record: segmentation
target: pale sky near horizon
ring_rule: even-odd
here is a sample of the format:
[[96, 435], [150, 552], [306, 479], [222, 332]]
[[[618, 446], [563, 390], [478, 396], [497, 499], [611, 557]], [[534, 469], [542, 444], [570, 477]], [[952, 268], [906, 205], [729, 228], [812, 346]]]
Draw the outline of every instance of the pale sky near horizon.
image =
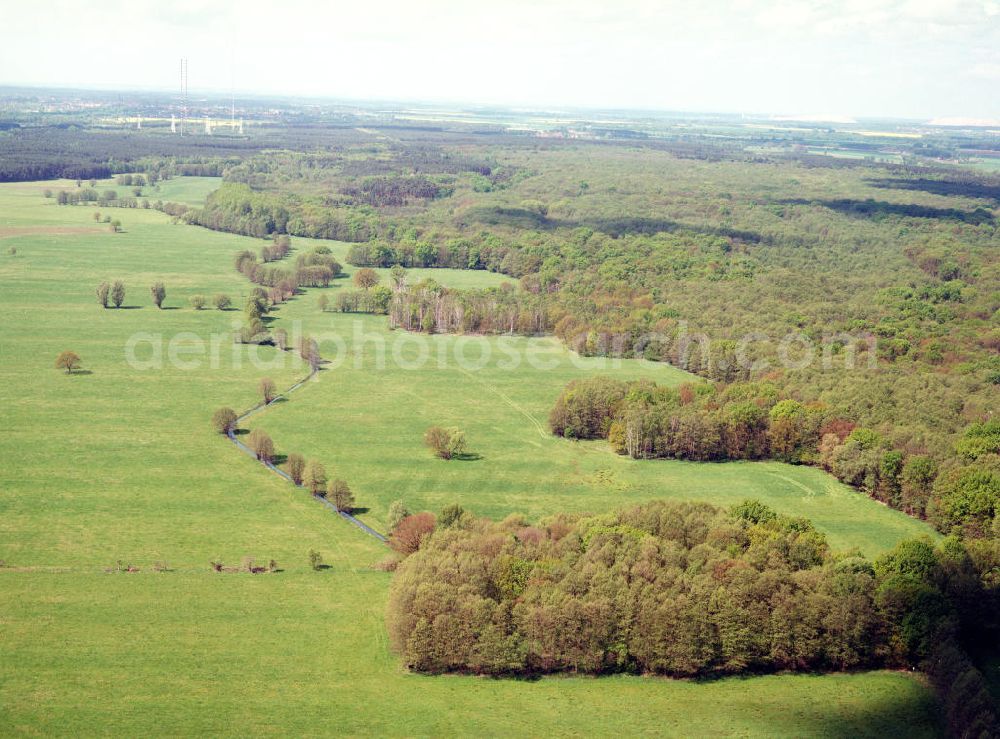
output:
[[212, 0], [124, 0], [24, 2], [0, 0], [4, 42], [0, 45], [0, 84], [175, 90], [178, 86], [179, 57], [188, 57], [190, 92], [229, 90], [358, 99], [397, 99], [559, 107], [568, 106], [760, 113], [1000, 119], [1000, 0], [709, 0], [686, 2], [675, 0], [495, 0], [367, 0], [363, 2], [284, 0], [279, 2]]

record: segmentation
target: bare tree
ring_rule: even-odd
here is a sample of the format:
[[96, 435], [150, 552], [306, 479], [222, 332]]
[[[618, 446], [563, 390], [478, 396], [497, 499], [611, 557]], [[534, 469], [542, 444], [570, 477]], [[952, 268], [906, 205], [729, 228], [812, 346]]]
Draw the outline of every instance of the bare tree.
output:
[[237, 422], [237, 414], [231, 408], [223, 407], [215, 411], [212, 420], [213, 425], [217, 432], [223, 434], [227, 434], [236, 428]]
[[286, 463], [286, 471], [296, 485], [301, 485], [303, 482], [303, 475], [306, 464], [302, 455], [295, 453], [290, 453], [287, 458]]
[[110, 286], [108, 282], [104, 281], [98, 286], [96, 294], [100, 305], [106, 309], [108, 305], [110, 290]]
[[276, 396], [276, 386], [273, 380], [269, 377], [265, 377], [260, 380], [258, 388], [263, 398], [264, 403], [268, 404], [272, 402]]
[[325, 467], [319, 462], [315, 460], [310, 460], [305, 468], [304, 477], [304, 483], [314, 495], [321, 495], [325, 493], [326, 479], [326, 474]]
[[332, 502], [338, 511], [349, 512], [353, 509], [355, 501], [353, 493], [345, 480], [337, 479], [330, 481], [327, 493], [327, 499]]
[[274, 455], [274, 448], [273, 441], [267, 433], [260, 429], [255, 429], [249, 434], [248, 443], [249, 447], [260, 461], [270, 463]]

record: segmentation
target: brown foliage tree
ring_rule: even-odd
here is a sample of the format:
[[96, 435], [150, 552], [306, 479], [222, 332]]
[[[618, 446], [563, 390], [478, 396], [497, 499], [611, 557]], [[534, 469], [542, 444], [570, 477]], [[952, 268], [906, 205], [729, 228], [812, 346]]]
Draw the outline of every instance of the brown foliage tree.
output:
[[120, 308], [124, 302], [125, 296], [125, 286], [123, 282], [119, 280], [116, 280], [111, 289], [111, 298], [115, 308]]
[[260, 380], [258, 388], [265, 404], [271, 403], [276, 398], [276, 386], [273, 380], [269, 377], [265, 377]]
[[162, 305], [165, 298], [166, 293], [164, 284], [161, 282], [156, 282], [150, 289], [151, 295], [154, 303], [157, 307], [162, 309]]
[[248, 440], [248, 446], [254, 453], [258, 460], [268, 463], [272, 461], [274, 454], [274, 447], [273, 442], [268, 434], [260, 429], [254, 429], [250, 434]]
[[81, 363], [80, 357], [74, 351], [63, 351], [57, 358], [54, 366], [58, 369], [64, 369], [67, 374], [70, 374], [80, 367]]
[[215, 411], [212, 419], [212, 423], [217, 432], [223, 434], [227, 434], [236, 428], [237, 422], [237, 415], [233, 409], [227, 407], [223, 407]]
[[392, 532], [388, 544], [396, 551], [405, 556], [412, 554], [418, 550], [423, 539], [435, 530], [436, 518], [432, 513], [424, 512], [408, 516], [401, 521]]
[[364, 290], [368, 290], [378, 284], [380, 279], [377, 273], [372, 268], [361, 268], [354, 274], [353, 279], [355, 286]]
[[354, 508], [355, 499], [352, 491], [345, 480], [335, 479], [330, 481], [327, 493], [327, 499], [333, 503], [338, 511], [350, 512]]
[[303, 475], [305, 467], [305, 461], [301, 454], [294, 453], [290, 453], [287, 458], [286, 463], [286, 469], [293, 482], [297, 485], [301, 485], [303, 481]]
[[310, 460], [305, 467], [303, 478], [304, 485], [315, 495], [324, 495], [327, 481], [325, 467], [319, 462], [315, 460]]

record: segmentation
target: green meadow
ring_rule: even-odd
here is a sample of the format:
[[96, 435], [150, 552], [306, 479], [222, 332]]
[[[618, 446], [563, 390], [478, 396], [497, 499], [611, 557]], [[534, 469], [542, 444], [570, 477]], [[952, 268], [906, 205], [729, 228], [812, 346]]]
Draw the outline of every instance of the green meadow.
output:
[[[263, 242], [182, 225], [153, 210], [113, 210], [125, 231], [115, 235], [93, 220], [93, 207], [59, 207], [42, 192], [76, 186], [65, 182], [0, 185], [0, 404], [5, 431], [0, 441], [0, 733], [15, 735], [134, 735], [203, 733], [217, 735], [476, 735], [613, 734], [626, 724], [632, 734], [770, 736], [934, 736], [939, 729], [931, 696], [917, 676], [892, 672], [752, 677], [700, 682], [631, 677], [506, 680], [408, 675], [389, 650], [382, 618], [390, 575], [372, 568], [386, 549], [241, 453], [209, 427], [218, 406], [251, 407], [259, 378], [270, 375], [282, 389], [307, 373], [287, 352], [233, 345], [230, 332], [241, 311], [192, 310], [190, 296], [228, 293], [239, 306], [251, 287], [231, 266], [234, 252]], [[668, 365], [579, 359], [552, 340], [407, 335], [389, 330], [385, 318], [319, 312], [319, 290], [310, 290], [274, 311], [272, 325], [317, 336], [328, 363], [313, 381], [249, 421], [271, 433], [280, 453], [300, 451], [352, 485], [366, 522], [382, 529], [388, 504], [401, 497], [413, 511], [457, 502], [478, 514], [499, 518], [518, 511], [533, 519], [561, 510], [597, 512], [661, 497], [692, 498], [727, 504], [750, 496], [813, 520], [835, 547], [877, 554], [907, 536], [932, 533], [928, 527], [846, 488], [818, 470], [771, 463], [701, 464], [623, 459], [600, 443], [555, 439], [546, 430], [547, 411], [567, 380], [603, 373], [675, 383], [694, 379]], [[432, 458], [422, 444], [423, 431], [431, 424], [466, 430], [472, 459], [446, 462]], [[219, 182], [210, 178], [177, 178], [149, 196], [196, 205]], [[210, 569], [212, 559], [236, 566], [244, 556], [279, 564], [274, 575], [218, 574]], [[127, 310], [101, 309], [93, 294], [100, 280], [125, 280]], [[445, 286], [496, 285], [504, 278], [486, 273], [425, 270]], [[68, 348], [83, 357], [83, 372], [68, 376], [52, 367], [57, 354]], [[148, 291], [155, 280], [166, 283], [166, 310], [156, 310]], [[305, 556], [311, 548], [322, 552], [328, 568], [313, 573]], [[117, 562], [139, 568], [137, 573], [116, 572]], [[345, 278], [325, 292], [349, 289]]]

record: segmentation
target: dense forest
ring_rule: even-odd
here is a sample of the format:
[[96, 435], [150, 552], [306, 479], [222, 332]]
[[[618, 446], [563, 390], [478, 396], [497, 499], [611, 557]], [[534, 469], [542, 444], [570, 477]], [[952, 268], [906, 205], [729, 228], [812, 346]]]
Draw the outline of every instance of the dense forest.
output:
[[391, 641], [409, 668], [429, 672], [458, 671], [498, 675], [564, 671], [583, 673], [631, 672], [691, 676], [770, 671], [922, 666], [948, 702], [951, 727], [958, 735], [979, 736], [996, 729], [996, 715], [981, 677], [961, 654], [961, 640], [997, 638], [997, 546], [966, 548], [954, 537], [935, 547], [928, 541], [906, 541], [873, 563], [856, 554], [832, 554], [824, 538], [804, 519], [780, 516], [758, 502], [747, 501], [727, 512], [708, 504], [660, 502], [597, 517], [556, 515], [532, 525], [516, 514], [499, 523], [453, 511], [441, 518], [433, 530], [422, 537], [418, 549], [400, 564], [391, 587], [387, 618]]

